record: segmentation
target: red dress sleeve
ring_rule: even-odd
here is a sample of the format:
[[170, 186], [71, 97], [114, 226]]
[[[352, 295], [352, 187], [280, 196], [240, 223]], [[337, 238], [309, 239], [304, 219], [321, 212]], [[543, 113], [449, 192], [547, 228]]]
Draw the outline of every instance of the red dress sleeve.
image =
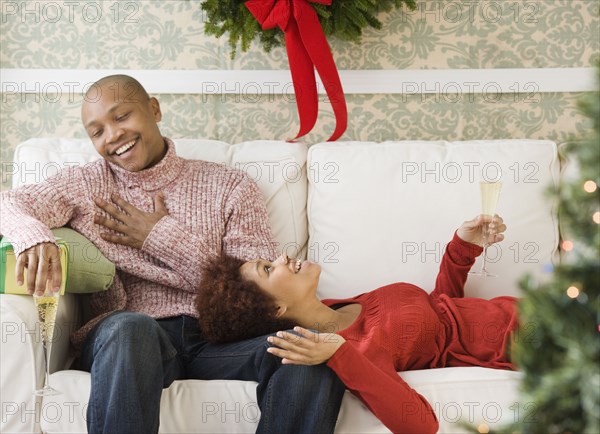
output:
[[440, 265], [440, 269], [437, 277], [434, 291], [430, 295], [431, 298], [438, 298], [442, 293], [451, 298], [464, 298], [464, 287], [468, 273], [475, 261], [475, 258], [480, 255], [483, 250], [480, 246], [462, 240], [455, 232], [453, 239], [448, 244]]
[[394, 433], [436, 433], [439, 425], [436, 415], [427, 400], [413, 389], [396, 373], [391, 360], [383, 366], [377, 366], [357, 349], [351, 342], [347, 341], [337, 351], [327, 364], [338, 376], [348, 389], [358, 396], [378, 419], [390, 430]]

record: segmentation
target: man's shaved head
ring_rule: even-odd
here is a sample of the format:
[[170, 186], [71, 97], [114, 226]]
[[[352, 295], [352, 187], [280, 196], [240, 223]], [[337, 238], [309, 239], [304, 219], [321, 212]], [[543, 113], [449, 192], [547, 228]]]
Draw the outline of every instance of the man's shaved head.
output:
[[132, 77], [124, 74], [116, 74], [101, 78], [89, 87], [84, 97], [84, 103], [97, 101], [101, 96], [103, 92], [110, 92], [116, 101], [129, 102], [144, 102], [150, 99], [149, 95], [139, 81]]

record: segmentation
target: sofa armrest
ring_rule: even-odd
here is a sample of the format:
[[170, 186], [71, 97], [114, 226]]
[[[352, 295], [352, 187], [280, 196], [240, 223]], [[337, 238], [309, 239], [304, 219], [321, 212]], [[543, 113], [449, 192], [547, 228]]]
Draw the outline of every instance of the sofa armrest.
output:
[[[0, 299], [0, 324], [1, 330], [0, 353], [0, 405], [2, 409], [2, 417], [0, 421], [0, 432], [23, 433], [39, 432], [39, 418], [36, 412], [36, 404], [39, 409], [40, 401], [33, 395], [33, 391], [43, 385], [45, 366], [39, 324], [33, 298], [27, 295], [1, 294]], [[78, 325], [79, 309], [77, 303], [77, 295], [67, 294], [60, 298], [54, 337], [50, 357], [50, 372], [65, 369], [72, 363], [69, 354], [69, 334]]]
[[1, 328], [0, 355], [0, 404], [2, 408], [2, 418], [0, 422], [0, 432], [39, 432], [39, 426], [36, 422], [36, 417], [30, 413], [35, 409], [36, 401], [32, 391], [40, 385], [41, 374], [44, 366], [39, 363], [43, 357], [41, 345], [37, 345], [39, 340], [35, 335], [36, 313], [31, 296], [2, 294], [0, 298], [0, 324]]

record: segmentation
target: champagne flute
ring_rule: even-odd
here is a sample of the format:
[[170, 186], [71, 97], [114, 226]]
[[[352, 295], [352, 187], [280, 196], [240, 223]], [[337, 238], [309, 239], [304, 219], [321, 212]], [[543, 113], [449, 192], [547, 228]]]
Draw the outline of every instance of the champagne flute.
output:
[[483, 260], [481, 269], [478, 271], [470, 271], [469, 274], [486, 277], [497, 277], [497, 275], [490, 273], [486, 268], [486, 256], [488, 244], [487, 239], [488, 239], [489, 225], [495, 214], [496, 209], [502, 184], [501, 182], [480, 182], [481, 202], [481, 209], [483, 215], [490, 218], [490, 221], [484, 221], [481, 228], [483, 251]]
[[38, 314], [44, 355], [45, 367], [45, 372], [44, 387], [40, 389], [35, 390], [34, 395], [39, 396], [50, 396], [59, 394], [61, 393], [49, 385], [49, 356], [54, 333], [56, 317], [59, 299], [59, 292], [55, 292], [50, 289], [50, 285], [48, 285], [43, 295], [34, 295], [34, 301]]

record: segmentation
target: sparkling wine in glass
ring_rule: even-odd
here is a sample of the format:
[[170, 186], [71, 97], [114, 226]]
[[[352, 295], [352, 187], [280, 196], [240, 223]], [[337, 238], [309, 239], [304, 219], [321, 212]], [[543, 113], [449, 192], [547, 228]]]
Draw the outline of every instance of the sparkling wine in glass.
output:
[[34, 395], [39, 396], [48, 396], [60, 394], [60, 392], [50, 386], [49, 381], [49, 358], [52, 341], [54, 333], [57, 312], [59, 299], [59, 292], [53, 292], [48, 285], [43, 295], [34, 295], [34, 301], [38, 314], [44, 355], [45, 367], [45, 371], [44, 388], [35, 390]]
[[469, 274], [487, 277], [496, 277], [498, 276], [487, 271], [486, 264], [486, 257], [488, 242], [487, 243], [489, 228], [489, 224], [495, 214], [500, 192], [502, 186], [502, 182], [480, 182], [481, 202], [481, 211], [484, 216], [489, 217], [489, 221], [485, 221], [482, 226], [483, 261], [481, 269], [478, 271], [471, 271]]

